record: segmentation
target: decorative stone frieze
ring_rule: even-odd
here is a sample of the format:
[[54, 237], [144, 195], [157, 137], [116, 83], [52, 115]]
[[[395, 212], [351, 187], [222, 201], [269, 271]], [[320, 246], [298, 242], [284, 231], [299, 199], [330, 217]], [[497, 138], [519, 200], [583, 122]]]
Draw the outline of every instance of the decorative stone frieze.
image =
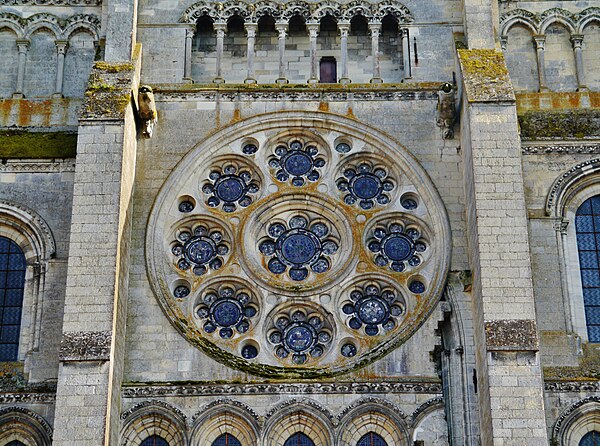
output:
[[219, 385], [215, 384], [163, 385], [151, 385], [145, 386], [125, 385], [122, 392], [125, 398], [182, 396], [231, 395], [242, 395], [246, 394], [255, 395], [300, 394], [385, 394], [416, 393], [439, 394], [442, 390], [441, 382], [333, 382], [331, 383], [298, 383], [290, 384], [286, 383], [276, 384], [267, 383], [243, 384], [229, 384]]
[[486, 344], [489, 350], [494, 351], [502, 351], [515, 350], [519, 351], [528, 350], [538, 350], [539, 346], [536, 330], [536, 325], [534, 320], [495, 320], [495, 321], [485, 321]]
[[[0, 26], [5, 26], [13, 30], [17, 35], [17, 39], [29, 39], [30, 35], [42, 25], [47, 29], [54, 34], [56, 40], [68, 40], [72, 33], [79, 29], [84, 29], [90, 32], [94, 36], [94, 40], [99, 40], [100, 20], [96, 15], [90, 14], [78, 14], [70, 16], [65, 19], [49, 13], [38, 13], [25, 18], [12, 13], [4, 12], [0, 12]], [[5, 2], [0, 4], [8, 4]]]
[[600, 8], [596, 7], [591, 7], [576, 13], [560, 8], [552, 8], [539, 13], [534, 13], [525, 9], [517, 8], [507, 11], [500, 16], [500, 36], [506, 36], [511, 27], [515, 25], [520, 24], [532, 30], [533, 34], [543, 35], [550, 24], [558, 22], [567, 27], [572, 34], [582, 34], [583, 30], [588, 22], [595, 19], [600, 19]]
[[0, 393], [0, 404], [18, 404], [41, 403], [54, 403], [56, 399], [56, 393], [46, 393], [28, 392], [24, 393], [20, 392], [15, 393]]
[[338, 414], [336, 418], [340, 421], [350, 413], [354, 411], [358, 408], [364, 406], [376, 406], [379, 408], [386, 408], [396, 415], [403, 419], [407, 419], [409, 417], [397, 405], [385, 399], [374, 397], [364, 397], [352, 403], [346, 407]]
[[80, 331], [82, 332], [68, 332], [63, 334], [63, 338], [61, 342], [59, 355], [60, 361], [108, 361], [110, 358], [111, 333], [107, 331], [91, 332]]
[[600, 153], [600, 144], [596, 143], [568, 144], [555, 144], [541, 143], [543, 144], [529, 145], [523, 145], [521, 149], [523, 155], [541, 155], [572, 154], [596, 154]]
[[0, 172], [7, 173], [27, 172], [30, 173], [47, 173], [70, 172], [75, 172], [75, 164], [74, 160], [54, 161], [56, 160], [10, 160], [0, 165]]
[[444, 408], [444, 401], [442, 396], [434, 398], [428, 400], [419, 406], [411, 415], [412, 425], [416, 424], [419, 418], [424, 414], [429, 412], [433, 409], [438, 408]]
[[587, 160], [572, 167], [556, 179], [552, 185], [546, 199], [545, 210], [545, 214], [549, 216], [551, 215], [558, 216], [561, 214], [562, 210], [559, 209], [559, 202], [566, 191], [574, 184], [585, 177], [597, 173], [600, 169], [600, 159], [596, 158], [596, 159]]
[[594, 392], [600, 392], [600, 381], [594, 381], [546, 381], [544, 387], [546, 392], [554, 392], [558, 393], [569, 392], [577, 393]]
[[0, 5], [3, 6], [102, 6], [102, 0], [0, 0]]

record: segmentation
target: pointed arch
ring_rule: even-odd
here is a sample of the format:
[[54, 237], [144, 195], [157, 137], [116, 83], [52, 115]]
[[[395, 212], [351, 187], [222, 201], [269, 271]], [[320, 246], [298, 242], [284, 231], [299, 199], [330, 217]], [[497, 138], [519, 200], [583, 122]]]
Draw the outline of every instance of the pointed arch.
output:
[[12, 406], [0, 409], [0, 444], [5, 444], [16, 440], [21, 442], [26, 446], [50, 446], [52, 442], [52, 429], [47, 421], [42, 417], [31, 410], [16, 406]]
[[123, 446], [138, 446], [148, 437], [154, 435], [158, 435], [168, 442], [170, 446], [185, 446], [187, 443], [187, 437], [186, 418], [182, 411], [174, 406], [162, 401], [154, 400], [138, 403], [121, 415], [123, 426], [121, 432], [121, 440], [120, 444]]

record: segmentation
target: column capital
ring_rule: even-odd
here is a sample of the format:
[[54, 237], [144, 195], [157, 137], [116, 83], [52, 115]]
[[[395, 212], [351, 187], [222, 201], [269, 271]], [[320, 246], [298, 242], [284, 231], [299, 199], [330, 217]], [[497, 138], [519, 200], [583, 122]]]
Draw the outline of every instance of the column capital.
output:
[[369, 32], [370, 30], [372, 36], [375, 37], [375, 36], [379, 36], [380, 31], [382, 26], [381, 22], [371, 22], [368, 24]]
[[56, 40], [55, 43], [57, 49], [57, 53], [60, 54], [65, 54], [66, 50], [68, 47], [68, 41], [64, 40]]
[[258, 23], [254, 23], [252, 22], [250, 23], [245, 23], [244, 26], [247, 36], [248, 37], [255, 37], [258, 29]]
[[19, 52], [22, 53], [28, 52], [27, 51], [30, 45], [30, 40], [26, 39], [19, 39], [15, 41]]
[[582, 43], [584, 38], [584, 35], [582, 34], [572, 34], [570, 38], [572, 44], [574, 48], [581, 48]]
[[544, 49], [546, 38], [546, 36], [544, 35], [534, 35], [533, 38], [534, 41], [537, 49]]
[[409, 29], [407, 28], [400, 28], [399, 33], [399, 35], [403, 38], [408, 38], [409, 36]]
[[506, 48], [508, 41], [508, 37], [507, 35], [504, 35], [500, 36], [500, 42], [501, 48], [504, 52], [506, 49]]
[[350, 29], [350, 22], [348, 21], [340, 21], [339, 23], [338, 21], [337, 27], [340, 33], [340, 35], [345, 36], [347, 36]]
[[196, 32], [196, 26], [192, 24], [187, 27], [186, 28], [186, 38], [190, 38], [189, 39], [193, 38]]
[[275, 28], [277, 32], [278, 32], [280, 37], [285, 36], [288, 30], [288, 23], [286, 22], [276, 22], [275, 24]]
[[222, 21], [218, 21], [213, 24], [213, 28], [217, 34], [217, 36], [224, 36], [224, 34], [227, 29], [227, 23]]
[[305, 24], [311, 38], [316, 38], [318, 35], [320, 24], [315, 22], [310, 22]]

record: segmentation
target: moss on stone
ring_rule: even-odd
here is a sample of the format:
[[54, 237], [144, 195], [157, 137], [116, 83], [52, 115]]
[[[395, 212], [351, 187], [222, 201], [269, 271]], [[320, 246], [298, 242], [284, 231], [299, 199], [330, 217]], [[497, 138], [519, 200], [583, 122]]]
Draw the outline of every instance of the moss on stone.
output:
[[77, 135], [73, 133], [61, 132], [33, 132], [9, 130], [0, 131], [0, 158], [6, 159], [15, 158], [70, 158], [75, 157], [77, 144]]
[[98, 61], [94, 63], [94, 68], [98, 70], [104, 71], [108, 73], [117, 73], [125, 71], [132, 71], [134, 68], [131, 63], [110, 63], [102, 61]]
[[522, 138], [531, 140], [544, 139], [563, 139], [567, 138], [572, 139], [595, 138], [600, 136], [600, 110], [595, 109], [575, 110], [538, 110], [525, 112], [518, 115], [519, 124]]
[[583, 353], [580, 359], [578, 367], [543, 367], [544, 379], [554, 381], [581, 381], [600, 380], [600, 347], [589, 344], [583, 344]]
[[501, 52], [495, 50], [485, 49], [457, 49], [464, 82], [469, 102], [515, 101], [515, 98], [504, 56]]
[[89, 119], [122, 119], [126, 108], [131, 102], [132, 81], [134, 66], [130, 63], [111, 63], [100, 61], [95, 63], [93, 68], [85, 94], [82, 117]]

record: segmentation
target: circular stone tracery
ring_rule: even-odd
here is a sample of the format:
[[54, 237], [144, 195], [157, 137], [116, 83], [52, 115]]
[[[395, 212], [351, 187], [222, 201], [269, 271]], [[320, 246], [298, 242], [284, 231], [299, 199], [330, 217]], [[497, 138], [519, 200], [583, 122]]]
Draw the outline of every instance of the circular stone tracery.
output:
[[[151, 285], [162, 308], [176, 329], [194, 345], [218, 361], [253, 374], [273, 378], [288, 377], [288, 366], [300, 378], [338, 375], [367, 364], [406, 341], [426, 319], [441, 295], [449, 260], [449, 229], [442, 203], [424, 171], [410, 155], [391, 138], [355, 120], [326, 113], [282, 112], [254, 117], [213, 133], [180, 161], [159, 192], [149, 218], [146, 239], [146, 255]], [[246, 211], [214, 219], [216, 209], [224, 211], [229, 202], [239, 210], [246, 195], [253, 200]], [[340, 194], [330, 186], [339, 187], [338, 180], [347, 181], [347, 190]], [[217, 282], [233, 289], [233, 296], [221, 295], [222, 287]], [[252, 298], [245, 304], [237, 296], [244, 290]], [[312, 314], [318, 315], [322, 329], [311, 323]], [[203, 298], [211, 292], [217, 298], [208, 304]], [[408, 274], [394, 274], [400, 263]], [[396, 294], [393, 302], [386, 298], [388, 289]], [[367, 292], [366, 286], [377, 286], [377, 294]], [[249, 184], [254, 183], [259, 187], [254, 196]], [[350, 177], [342, 175], [350, 168], [356, 173]], [[351, 206], [344, 202], [349, 194], [354, 200]], [[396, 232], [390, 224], [399, 223], [402, 229]], [[304, 319], [292, 316], [299, 310], [304, 313]], [[220, 200], [211, 210], [210, 198]], [[302, 188], [313, 180], [319, 186]]]
[[238, 205], [242, 207], [246, 207], [253, 203], [252, 195], [258, 193], [259, 189], [259, 185], [256, 181], [252, 181], [252, 176], [249, 171], [243, 170], [238, 173], [237, 168], [232, 165], [227, 165], [221, 170], [214, 170], [209, 173], [209, 181], [202, 186], [202, 192], [208, 196], [207, 205], [211, 207], [215, 207], [222, 206], [223, 211], [228, 212], [234, 212]]
[[259, 243], [258, 249], [266, 257], [271, 257], [267, 264], [268, 271], [277, 275], [283, 274], [289, 268], [289, 278], [295, 281], [304, 281], [309, 275], [309, 269], [315, 273], [324, 273], [332, 267], [328, 257], [333, 255], [338, 251], [339, 247], [336, 241], [327, 237], [330, 231], [328, 225], [322, 222], [310, 222], [306, 216], [297, 215], [289, 219], [287, 224], [277, 222], [269, 225], [267, 231], [269, 238]]

